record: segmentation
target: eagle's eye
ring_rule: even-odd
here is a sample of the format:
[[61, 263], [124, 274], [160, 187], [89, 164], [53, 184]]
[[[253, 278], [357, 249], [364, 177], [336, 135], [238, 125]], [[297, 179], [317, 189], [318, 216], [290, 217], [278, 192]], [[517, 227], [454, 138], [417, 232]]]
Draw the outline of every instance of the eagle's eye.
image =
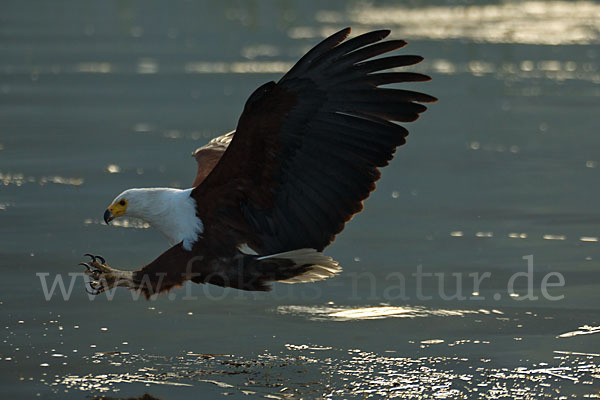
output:
[[126, 205], [126, 201], [123, 199], [119, 201], [119, 203], [121, 206], [125, 206]]

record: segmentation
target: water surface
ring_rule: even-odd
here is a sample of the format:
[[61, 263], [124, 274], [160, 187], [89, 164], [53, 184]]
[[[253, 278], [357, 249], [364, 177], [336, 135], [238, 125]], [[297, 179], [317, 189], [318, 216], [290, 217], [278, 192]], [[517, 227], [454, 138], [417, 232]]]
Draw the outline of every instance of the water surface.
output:
[[[599, 237], [600, 214], [598, 210], [600, 71], [598, 60], [600, 5], [596, 2], [442, 2], [340, 1], [224, 2], [60, 1], [4, 1], [0, 7], [0, 245], [2, 340], [0, 344], [0, 389], [7, 398], [49, 398], [138, 397], [145, 393], [162, 399], [229, 398], [517, 398], [597, 397], [600, 389]], [[110, 228], [101, 223], [103, 211], [116, 194], [132, 186], [190, 186], [196, 169], [190, 152], [211, 138], [233, 129], [247, 96], [262, 83], [279, 78], [317, 40], [349, 24], [356, 33], [390, 27], [394, 38], [407, 39], [406, 54], [422, 54], [426, 60], [412, 70], [431, 74], [435, 80], [417, 87], [441, 99], [413, 125], [407, 145], [400, 149], [361, 214], [352, 220], [326, 253], [340, 261], [345, 272], [337, 278], [310, 285], [278, 285], [273, 292], [256, 294], [191, 285], [149, 301], [135, 301], [125, 289], [116, 292], [113, 299], [87, 297], [77, 265], [86, 251], [104, 255], [111, 265], [134, 268], [150, 261], [168, 246], [161, 236], [140, 221], [124, 220]], [[64, 276], [70, 300], [64, 301], [59, 289], [46, 301], [42, 281], [50, 286], [56, 276]], [[506, 287], [512, 275], [527, 271], [529, 254], [533, 256], [532, 294], [525, 279], [517, 279], [512, 297]], [[565, 284], [547, 289], [552, 301], [539, 290], [545, 275], [559, 272]], [[491, 273], [476, 289], [470, 274]], [[414, 273], [432, 273], [419, 290]]]

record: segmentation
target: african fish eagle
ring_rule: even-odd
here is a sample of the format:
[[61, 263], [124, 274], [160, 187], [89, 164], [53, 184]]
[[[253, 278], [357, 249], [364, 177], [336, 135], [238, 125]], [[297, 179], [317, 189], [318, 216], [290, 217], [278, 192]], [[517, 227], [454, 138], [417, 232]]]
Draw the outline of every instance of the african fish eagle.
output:
[[436, 102], [436, 98], [419, 92], [379, 86], [403, 82], [429, 81], [430, 77], [419, 73], [399, 72], [396, 68], [417, 64], [424, 58], [413, 55], [391, 55], [374, 58], [406, 46], [403, 40], [383, 40], [390, 34], [389, 30], [372, 31], [346, 41], [351, 29], [346, 28], [328, 37], [309, 51], [276, 83], [272, 81], [259, 87], [248, 99], [235, 131], [215, 139], [194, 152], [198, 167], [193, 187], [188, 189], [160, 188], [129, 189], [118, 195], [103, 215], [106, 222], [125, 215], [143, 219], [167, 237], [171, 247], [152, 262], [135, 271], [122, 271], [109, 267], [101, 256], [92, 256], [90, 263], [82, 263], [91, 279], [88, 283], [94, 295], [118, 286], [139, 290], [147, 297], [181, 285], [187, 280], [252, 291], [267, 291], [271, 282], [312, 282], [330, 277], [342, 271], [337, 262], [321, 253], [354, 215], [359, 212], [380, 176], [379, 168], [386, 166], [393, 156], [396, 147], [404, 144], [409, 131], [395, 122], [412, 122], [427, 108], [420, 103]]

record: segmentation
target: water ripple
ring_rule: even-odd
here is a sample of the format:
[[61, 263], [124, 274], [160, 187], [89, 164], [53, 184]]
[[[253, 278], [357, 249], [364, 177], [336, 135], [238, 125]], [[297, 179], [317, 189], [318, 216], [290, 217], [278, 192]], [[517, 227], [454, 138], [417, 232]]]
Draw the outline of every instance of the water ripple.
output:
[[557, 336], [559, 338], [564, 338], [582, 335], [587, 335], [600, 333], [600, 326], [593, 326], [586, 325], [579, 327], [578, 330], [564, 333]]
[[[403, 399], [446, 399], [483, 397], [487, 399], [522, 398], [556, 398], [562, 394], [575, 393], [587, 397], [594, 397], [597, 389], [600, 367], [595, 359], [599, 354], [556, 351], [552, 363], [540, 362], [514, 368], [490, 367], [490, 358], [473, 359], [462, 355], [406, 357], [394, 355], [392, 351], [381, 354], [360, 349], [339, 349], [313, 344], [285, 344], [285, 350], [278, 354], [264, 353], [252, 358], [229, 355], [187, 353], [171, 357], [122, 353], [97, 353], [87, 360], [108, 371], [126, 365], [128, 371], [93, 373], [84, 376], [74, 375], [57, 376], [46, 383], [52, 387], [72, 389], [92, 393], [118, 392], [122, 384], [143, 383], [151, 389], [152, 385], [189, 386], [208, 384], [215, 386], [225, 395], [256, 395], [267, 398], [368, 398], [374, 396]], [[445, 341], [433, 339], [424, 342], [435, 345]]]
[[37, 183], [42, 186], [50, 183], [63, 185], [80, 186], [84, 183], [84, 179], [77, 177], [65, 177], [56, 175], [44, 176], [38, 178], [31, 176], [27, 176], [21, 173], [6, 173], [0, 172], [0, 183], [5, 186], [12, 185], [21, 186], [28, 183]]
[[[499, 4], [449, 5], [423, 7], [383, 6], [378, 7], [371, 4], [361, 4], [345, 13], [325, 10], [317, 13], [316, 19], [323, 24], [347, 25], [357, 25], [360, 32], [383, 26], [392, 27], [397, 35], [407, 38], [429, 39], [433, 40], [464, 39], [476, 42], [557, 45], [598, 43], [600, 39], [600, 30], [597, 22], [600, 18], [600, 4], [589, 1], [570, 2], [566, 1], [507, 1]], [[291, 38], [304, 38], [326, 36], [331, 29], [324, 27], [313, 28], [300, 26], [291, 28], [288, 33]]]
[[489, 315], [490, 313], [499, 314], [503, 313], [498, 310], [472, 310], [450, 309], [434, 309], [418, 306], [401, 306], [350, 307], [298, 306], [294, 305], [276, 307], [276, 312], [280, 314], [302, 316], [310, 320], [328, 320], [339, 321], [362, 320], [380, 319], [389, 318], [404, 318], [439, 317], [461, 317], [470, 314], [482, 314]]

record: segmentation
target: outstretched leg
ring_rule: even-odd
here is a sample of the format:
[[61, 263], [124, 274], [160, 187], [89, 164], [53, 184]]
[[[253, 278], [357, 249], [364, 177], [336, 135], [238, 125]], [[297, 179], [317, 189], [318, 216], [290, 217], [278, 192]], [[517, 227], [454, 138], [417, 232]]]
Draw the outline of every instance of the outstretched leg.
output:
[[86, 268], [85, 274], [89, 276], [92, 280], [88, 283], [90, 290], [88, 293], [95, 295], [100, 294], [117, 286], [133, 288], [137, 287], [133, 278], [133, 271], [122, 271], [109, 267], [103, 257], [89, 254], [84, 254], [92, 259], [87, 263], [79, 263]]

